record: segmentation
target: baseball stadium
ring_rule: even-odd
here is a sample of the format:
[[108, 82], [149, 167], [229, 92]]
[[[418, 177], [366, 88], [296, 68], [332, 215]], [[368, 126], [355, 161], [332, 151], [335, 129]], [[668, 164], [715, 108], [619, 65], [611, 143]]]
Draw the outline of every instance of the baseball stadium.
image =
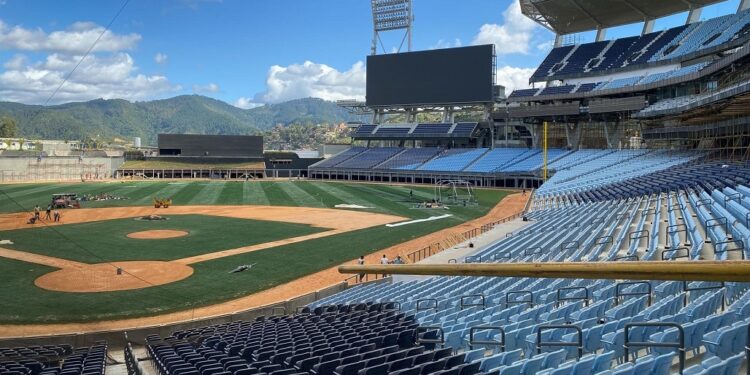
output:
[[[518, 0], [523, 15], [555, 34], [554, 45], [531, 75], [528, 88], [509, 90], [498, 84], [497, 45], [489, 44], [412, 51], [413, 0], [371, 0], [373, 41], [366, 65], [366, 100], [340, 100], [335, 104], [367, 121], [351, 122], [351, 141], [327, 156], [267, 150], [263, 136], [162, 133], [151, 150], [139, 146], [116, 156], [108, 151], [0, 154], [0, 374], [21, 375], [123, 374], [134, 375], [334, 375], [521, 375], [750, 374], [750, 106], [750, 5], [750, 0], [741, 0], [735, 12], [703, 19], [700, 11], [723, 0]], [[405, 51], [378, 53], [381, 34], [400, 34]], [[605, 30], [635, 23], [642, 32], [608, 40]], [[655, 23], [667, 17], [681, 17], [678, 26], [655, 30]], [[596, 36], [586, 44], [569, 36], [586, 32]]]

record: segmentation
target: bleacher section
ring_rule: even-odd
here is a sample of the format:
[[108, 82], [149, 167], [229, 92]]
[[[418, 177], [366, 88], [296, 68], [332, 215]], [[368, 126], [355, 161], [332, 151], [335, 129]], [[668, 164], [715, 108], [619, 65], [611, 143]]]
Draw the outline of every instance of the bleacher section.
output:
[[432, 158], [443, 150], [439, 148], [411, 148], [407, 149], [381, 164], [375, 167], [377, 169], [391, 169], [410, 170], [414, 170], [428, 160]]
[[336, 165], [338, 168], [361, 169], [367, 169], [381, 163], [390, 158], [398, 153], [404, 150], [400, 148], [368, 148], [363, 152], [359, 153], [351, 158]]
[[409, 124], [385, 125], [374, 125], [370, 124], [360, 125], [352, 135], [356, 139], [414, 139], [437, 138], [470, 138], [479, 123], [473, 122], [462, 122], [460, 123], [431, 123]]
[[[480, 370], [505, 374], [601, 374], [671, 374], [680, 372], [678, 354], [682, 351], [689, 359], [684, 374], [738, 374], [744, 360], [750, 322], [750, 283], [726, 283], [659, 281], [469, 277], [430, 277], [391, 283], [369, 284], [357, 286], [312, 304], [312, 308], [341, 304], [398, 302], [403, 313], [414, 316], [420, 325], [439, 328], [446, 345], [463, 354], [466, 362], [477, 363]], [[471, 256], [471, 262], [484, 262], [613, 261], [623, 257], [636, 259], [681, 261], [705, 259], [730, 260], [750, 255], [750, 251], [723, 242], [729, 237], [750, 241], [750, 232], [742, 216], [750, 205], [750, 187], [738, 185], [737, 190], [711, 191], [678, 190], [629, 198], [582, 203], [571, 200], [535, 199], [528, 217], [531, 224]], [[629, 348], [634, 357], [625, 358], [625, 345], [629, 342], [671, 343], [680, 341], [675, 323], [685, 333], [679, 347]], [[731, 210], [725, 208], [724, 198], [740, 191], [742, 201], [730, 200]], [[727, 227], [709, 224], [723, 218], [734, 224]], [[695, 164], [682, 172], [699, 173], [703, 165]], [[589, 152], [587, 158], [604, 159], [609, 155]], [[677, 223], [684, 224], [685, 230], [674, 231]], [[546, 345], [538, 346], [540, 338]]]
[[484, 148], [470, 149], [455, 148], [443, 151], [441, 154], [419, 167], [418, 170], [433, 171], [461, 171], [489, 150]]
[[561, 166], [548, 181], [537, 190], [537, 196], [542, 197], [573, 194], [591, 190], [598, 187], [641, 176], [673, 167], [701, 157], [701, 153], [672, 153], [664, 151], [636, 150], [629, 150], [610, 153], [595, 159], [569, 166]]
[[236, 375], [259, 374], [284, 375], [295, 374], [340, 375], [430, 374], [452, 369], [455, 374], [473, 375], [479, 373], [478, 365], [468, 364], [464, 355], [453, 355], [451, 348], [441, 349], [430, 343], [416, 344], [416, 339], [429, 339], [433, 332], [421, 333], [413, 316], [398, 312], [396, 303], [329, 306], [325, 308], [305, 309], [299, 314], [258, 319], [252, 323], [242, 321], [174, 333], [168, 337], [151, 336], [147, 341], [148, 351], [154, 359], [156, 371], [161, 375], [176, 374], [232, 374]]
[[0, 348], [0, 374], [7, 375], [77, 375], [81, 374], [92, 375], [103, 375], [105, 371], [107, 352], [107, 345], [103, 342], [90, 347], [73, 348], [69, 345], [53, 345]]
[[595, 75], [607, 70], [625, 67], [634, 67], [650, 62], [669, 61], [696, 54], [707, 53], [717, 48], [729, 48], [739, 39], [745, 40], [750, 34], [750, 9], [736, 13], [688, 25], [683, 25], [666, 30], [633, 37], [620, 38], [616, 40], [587, 43], [574, 46], [565, 46], [554, 48], [531, 77], [534, 82], [545, 81], [572, 74], [584, 74]]

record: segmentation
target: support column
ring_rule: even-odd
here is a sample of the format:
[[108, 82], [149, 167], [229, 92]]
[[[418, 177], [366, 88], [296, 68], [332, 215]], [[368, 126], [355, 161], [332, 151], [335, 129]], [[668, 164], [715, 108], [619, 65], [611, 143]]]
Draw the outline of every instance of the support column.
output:
[[604, 28], [600, 25], [601, 26], [597, 26], [596, 33], [596, 39], [595, 39], [597, 42], [602, 41], [606, 38], [606, 28]]
[[542, 125], [540, 124], [525, 124], [526, 127], [530, 133], [532, 138], [532, 147], [535, 148], [539, 148], [541, 144], [542, 135]]
[[566, 134], [567, 142], [567, 147], [571, 149], [576, 149], [579, 147], [581, 135], [581, 127], [579, 123], [573, 123], [571, 124], [564, 124]]
[[644, 21], [644, 25], [642, 31], [642, 35], [645, 34], [647, 34], [653, 32], [653, 29], [655, 24], [655, 20], [653, 19], [648, 19]]
[[700, 19], [702, 11], [702, 7], [697, 7], [699, 8], [690, 8], [686, 22], [686, 24], [688, 24], [695, 23], [700, 21]]
[[608, 148], [614, 148], [618, 147], [620, 124], [616, 122], [612, 124], [605, 122], [604, 125], [605, 135], [607, 143]]
[[741, 1], [738, 8], [738, 12], [750, 9], [750, 0], [741, 0]]
[[[563, 36], [560, 34], [556, 34], [555, 37], [554, 44], [554, 48], [560, 47], [562, 44]], [[750, 1], [750, 0], [746, 0], [749, 1]]]

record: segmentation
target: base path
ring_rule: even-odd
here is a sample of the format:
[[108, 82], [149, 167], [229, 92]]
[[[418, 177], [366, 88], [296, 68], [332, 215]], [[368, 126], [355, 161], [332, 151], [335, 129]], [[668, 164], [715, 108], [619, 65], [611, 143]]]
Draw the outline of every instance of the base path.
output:
[[[83, 332], [89, 332], [132, 329], [150, 326], [178, 323], [224, 315], [270, 305], [307, 294], [342, 282], [346, 277], [338, 272], [338, 265], [263, 291], [226, 302], [184, 311], [148, 317], [96, 322], [30, 325], [0, 325], [0, 338], [7, 338], [27, 336], [42, 336], [72, 334]], [[390, 258], [407, 253], [440, 241], [447, 237], [457, 235], [495, 221], [515, 215], [523, 211], [530, 195], [523, 196], [519, 193], [507, 196], [486, 215], [480, 218], [384, 249], [365, 257], [366, 263], [375, 264], [384, 253]], [[357, 260], [353, 260], [344, 264], [354, 264]], [[168, 214], [160, 210], [160, 214]]]

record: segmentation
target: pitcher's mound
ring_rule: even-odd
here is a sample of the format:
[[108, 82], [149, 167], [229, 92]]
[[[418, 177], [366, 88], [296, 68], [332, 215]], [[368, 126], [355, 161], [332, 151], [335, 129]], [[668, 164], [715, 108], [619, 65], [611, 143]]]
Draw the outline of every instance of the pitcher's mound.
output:
[[182, 237], [188, 235], [189, 233], [185, 231], [177, 230], [148, 230], [144, 231], [134, 232], [127, 234], [127, 238], [140, 239], [164, 239]]
[[[126, 261], [120, 262], [94, 264], [65, 268], [43, 275], [35, 280], [35, 285], [41, 288], [54, 291], [83, 293], [88, 292], [105, 292], [145, 288], [175, 282], [186, 278], [192, 275], [193, 269], [189, 266], [178, 263], [159, 261]], [[117, 273], [118, 268], [122, 269], [121, 275]]]

